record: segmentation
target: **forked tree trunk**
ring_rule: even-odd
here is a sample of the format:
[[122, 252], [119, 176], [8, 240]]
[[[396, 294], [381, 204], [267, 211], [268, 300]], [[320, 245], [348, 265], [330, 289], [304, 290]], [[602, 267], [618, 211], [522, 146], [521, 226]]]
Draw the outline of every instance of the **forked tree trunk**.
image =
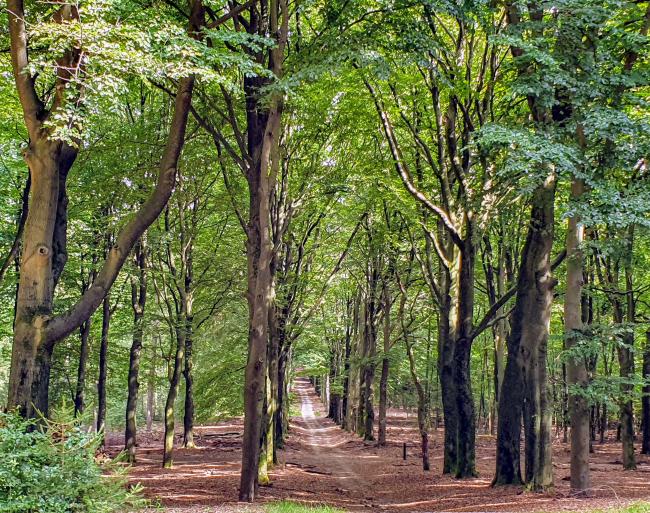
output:
[[[55, 282], [55, 262], [61, 257], [54, 252], [62, 247], [54, 241], [60, 183], [59, 176], [68, 170], [74, 161], [76, 153], [69, 155], [63, 151], [61, 143], [49, 141], [46, 136], [32, 141], [24, 154], [31, 176], [30, 205], [24, 227], [17, 297], [12, 356], [9, 380], [8, 407], [16, 406], [25, 417], [36, 417], [38, 412], [48, 415], [48, 393], [51, 356], [55, 341], [49, 340], [45, 332], [52, 311]], [[19, 25], [17, 21], [11, 20], [11, 26]]]
[[536, 190], [533, 196], [530, 223], [526, 240], [522, 253], [518, 279], [515, 305], [511, 318], [511, 330], [508, 340], [508, 354], [499, 406], [497, 442], [496, 469], [493, 485], [521, 484], [520, 451], [521, 421], [525, 401], [528, 406], [524, 422], [526, 431], [526, 474], [529, 485], [536, 490], [552, 486], [552, 464], [550, 458], [550, 414], [546, 398], [546, 347], [555, 281], [552, 277], [550, 261], [553, 239], [554, 215], [555, 177], [551, 175]]
[[[583, 389], [588, 385], [589, 379], [585, 360], [586, 356], [574, 355], [566, 364], [571, 432], [571, 462], [570, 466], [571, 488], [577, 491], [586, 491], [590, 488], [589, 465], [590, 427], [590, 414], [588, 402], [584, 395], [572, 391], [576, 387]], [[566, 349], [575, 351], [583, 324], [582, 319], [582, 294], [584, 265], [581, 245], [584, 239], [584, 227], [580, 225], [580, 219], [574, 214], [568, 221], [566, 241], [567, 261], [567, 272], [564, 311]], [[571, 190], [572, 199], [578, 200], [584, 192], [584, 182], [574, 178]]]
[[[190, 76], [179, 81], [171, 125], [161, 162], [156, 187], [142, 207], [121, 230], [93, 284], [73, 307], [64, 314], [52, 317], [54, 289], [66, 263], [67, 197], [65, 188], [68, 173], [77, 155], [76, 149], [50, 138], [50, 131], [44, 124], [44, 120], [51, 118], [36, 90], [35, 79], [29, 71], [29, 44], [24, 6], [22, 0], [8, 0], [11, 64], [30, 142], [24, 155], [32, 179], [28, 213], [23, 234], [23, 257], [20, 264], [20, 277], [16, 301], [15, 324], [7, 404], [8, 408], [16, 407], [25, 417], [35, 417], [38, 410], [47, 415], [50, 362], [54, 345], [82, 325], [99, 306], [108, 292], [135, 242], [160, 213], [172, 193], [176, 168], [183, 145], [194, 81]], [[75, 91], [65, 86], [73, 69], [77, 69], [81, 55], [77, 48], [65, 53], [57, 70], [55, 103], [65, 110], [68, 92], [74, 95]], [[198, 1], [192, 4], [193, 35], [198, 38], [197, 29], [202, 23], [203, 11], [202, 4]], [[62, 23], [78, 19], [78, 12], [73, 5], [62, 6], [59, 18]]]

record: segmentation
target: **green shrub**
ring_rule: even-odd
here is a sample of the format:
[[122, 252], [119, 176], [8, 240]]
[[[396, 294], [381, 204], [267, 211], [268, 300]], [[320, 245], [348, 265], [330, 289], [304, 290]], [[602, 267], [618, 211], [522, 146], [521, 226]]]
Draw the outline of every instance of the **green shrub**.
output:
[[78, 421], [71, 420], [66, 413], [40, 424], [22, 419], [18, 414], [0, 414], [0, 513], [104, 513], [124, 511], [141, 506], [140, 487], [129, 489], [126, 485], [125, 469], [120, 468], [111, 462], [102, 463], [94, 457], [102, 439], [97, 434], [84, 432]]

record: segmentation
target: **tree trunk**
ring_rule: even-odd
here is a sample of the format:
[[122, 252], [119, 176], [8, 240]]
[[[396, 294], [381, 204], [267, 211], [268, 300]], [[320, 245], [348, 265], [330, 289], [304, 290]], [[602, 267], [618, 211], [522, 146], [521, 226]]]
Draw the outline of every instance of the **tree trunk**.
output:
[[166, 401], [164, 413], [164, 446], [162, 468], [172, 468], [173, 464], [173, 457], [175, 426], [174, 410], [184, 362], [185, 340], [187, 335], [186, 330], [186, 322], [184, 312], [177, 320], [177, 325], [175, 330], [177, 342], [172, 373], [169, 382], [169, 389]]
[[521, 417], [523, 412], [526, 438], [526, 479], [532, 489], [543, 489], [552, 486], [552, 464], [550, 458], [550, 413], [547, 402], [546, 381], [546, 348], [555, 280], [551, 276], [550, 259], [553, 241], [555, 177], [551, 175], [536, 190], [533, 196], [530, 225], [521, 258], [515, 305], [511, 318], [511, 330], [508, 340], [508, 353], [498, 415], [496, 471], [492, 485], [521, 484], [520, 453]]
[[133, 464], [136, 460], [137, 430], [136, 422], [139, 385], [139, 375], [144, 326], [143, 321], [146, 306], [147, 292], [146, 247], [142, 240], [135, 246], [135, 258], [138, 269], [138, 283], [132, 282], [131, 286], [132, 298], [132, 307], [134, 316], [132, 342], [130, 350], [128, 377], [128, 393], [126, 407], [125, 442], [125, 450], [127, 454], [128, 461]]
[[102, 311], [102, 324], [99, 359], [99, 371], [97, 388], [98, 398], [97, 427], [97, 432], [102, 433], [102, 439], [104, 439], [106, 412], [106, 394], [107, 372], [107, 353], [108, 349], [110, 324], [112, 312], [110, 306], [110, 298], [107, 294], [103, 302]]
[[54, 269], [55, 249], [54, 236], [59, 196], [59, 175], [61, 171], [61, 145], [43, 138], [31, 142], [24, 156], [31, 174], [30, 206], [24, 228], [17, 297], [13, 346], [9, 382], [8, 407], [16, 406], [25, 417], [36, 417], [38, 411], [47, 416], [48, 410], [47, 389], [49, 385], [49, 370], [53, 345], [44, 339], [42, 332], [52, 311], [55, 282]]
[[279, 130], [280, 110], [274, 108], [272, 114], [262, 112], [257, 102], [258, 88], [262, 84], [258, 77], [250, 77], [245, 80], [248, 107], [248, 139], [249, 153], [253, 158], [253, 164], [247, 174], [249, 190], [249, 216], [247, 231], [248, 288], [249, 322], [248, 357], [245, 373], [244, 404], [244, 432], [242, 450], [242, 466], [239, 495], [240, 501], [250, 502], [254, 501], [258, 483], [260, 440], [266, 377], [269, 309], [272, 303], [272, 284], [270, 265], [273, 250], [270, 237], [270, 204], [271, 178], [268, 173], [272, 147], [276, 144]]
[[428, 407], [426, 395], [423, 387], [417, 375], [414, 357], [411, 344], [408, 340], [407, 334], [404, 333], [406, 344], [406, 348], [410, 372], [412, 380], [417, 392], [418, 407], [417, 411], [418, 427], [421, 439], [421, 450], [423, 470], [430, 471], [428, 430]]
[[[584, 395], [572, 391], [576, 387], [583, 389], [589, 385], [589, 379], [584, 355], [575, 354], [566, 361], [570, 423], [571, 427], [571, 489], [582, 492], [590, 489], [589, 462], [590, 432], [590, 414], [588, 402]], [[582, 315], [583, 259], [581, 245], [584, 239], [584, 227], [580, 225], [580, 219], [575, 215], [568, 219], [566, 243], [567, 259], [567, 272], [564, 310], [565, 332], [565, 344], [568, 351], [575, 350], [579, 344], [579, 336], [583, 326]], [[573, 200], [578, 200], [584, 192], [584, 182], [578, 178], [572, 181], [571, 194]]]
[[[634, 430], [633, 407], [631, 395], [633, 391], [633, 385], [623, 381], [621, 385], [621, 390], [622, 398], [620, 402], [620, 438], [622, 445], [623, 468], [626, 470], [632, 470], [636, 469], [636, 465], [634, 445]], [[621, 344], [617, 349], [619, 362], [620, 376], [624, 380], [634, 377], [634, 363], [632, 350], [634, 339], [634, 332], [623, 334]]]
[[390, 335], [391, 331], [390, 318], [390, 311], [391, 303], [390, 292], [386, 276], [383, 281], [383, 311], [384, 315], [383, 336], [383, 355], [380, 382], [379, 412], [378, 435], [378, 446], [386, 446], [386, 417], [387, 413], [389, 368]]
[[646, 340], [643, 355], [642, 372], [643, 378], [647, 384], [643, 384], [642, 407], [642, 445], [641, 454], [650, 454], [650, 371], [650, 330], [646, 332]]
[[76, 388], [74, 402], [74, 413], [75, 417], [83, 414], [85, 407], [85, 392], [86, 370], [89, 353], [89, 337], [91, 325], [90, 319], [86, 320], [80, 328], [80, 352], [79, 357]]
[[288, 372], [288, 356], [289, 348], [282, 344], [278, 360], [277, 405], [275, 416], [275, 438], [276, 448], [280, 449], [284, 448], [284, 442], [288, 426], [288, 392], [287, 388]]
[[[156, 347], [152, 345], [150, 366], [147, 387], [146, 416], [146, 426], [147, 432], [151, 432], [152, 430], [156, 406], [155, 384], [156, 386], [156, 362], [157, 358]], [[155, 340], [156, 335], [154, 335]]]
[[373, 401], [374, 399], [375, 362], [377, 337], [376, 329], [377, 299], [376, 295], [378, 280], [378, 273], [375, 262], [371, 262], [368, 274], [368, 296], [365, 311], [364, 334], [364, 365], [362, 379], [363, 392], [362, 396], [363, 406], [363, 437], [365, 441], [374, 441], [374, 422], [375, 418]]
[[195, 448], [193, 428], [194, 428], [194, 406], [192, 365], [193, 335], [193, 320], [190, 315], [186, 320], [186, 330], [183, 374], [185, 383], [184, 421], [184, 425], [183, 447], [188, 448]]
[[449, 331], [451, 311], [451, 277], [448, 270], [441, 265], [440, 280], [441, 298], [439, 306], [439, 365], [438, 363], [444, 422], [444, 451], [443, 474], [455, 474], [457, 466], [458, 442], [458, 421], [456, 405], [456, 389], [454, 385], [454, 343]]
[[343, 386], [341, 410], [342, 420], [341, 425], [343, 429], [349, 430], [349, 411], [350, 376], [351, 368], [350, 364], [352, 328], [350, 324], [352, 317], [351, 313], [352, 305], [352, 301], [348, 299], [346, 306], [347, 315], [346, 318], [345, 343], [344, 353], [343, 382]]

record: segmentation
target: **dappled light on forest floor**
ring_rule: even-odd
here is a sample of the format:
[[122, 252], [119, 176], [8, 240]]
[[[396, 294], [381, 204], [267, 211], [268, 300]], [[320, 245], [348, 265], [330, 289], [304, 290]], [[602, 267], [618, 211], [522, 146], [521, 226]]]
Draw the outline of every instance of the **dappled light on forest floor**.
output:
[[[322, 403], [306, 380], [298, 380], [293, 390], [300, 402], [301, 416], [292, 419], [291, 432], [284, 450], [279, 453], [280, 464], [271, 471], [271, 484], [260, 488], [260, 501], [264, 503], [281, 500], [291, 500], [308, 505], [327, 504], [349, 511], [456, 511], [461, 512], [484, 511], [581, 511], [621, 506], [641, 500], [650, 500], [650, 458], [637, 454], [639, 468], [635, 471], [622, 471], [620, 463], [620, 445], [612, 439], [603, 444], [595, 443], [592, 458], [592, 486], [589, 498], [575, 498], [569, 491], [569, 451], [558, 436], [554, 441], [555, 490], [547, 493], [524, 493], [520, 487], [490, 488], [494, 468], [495, 441], [492, 435], [477, 436], [477, 465], [480, 477], [460, 481], [442, 474], [442, 428], [432, 431], [430, 441], [432, 471], [422, 472], [415, 415], [401, 410], [389, 410], [387, 446], [381, 448], [341, 429], [326, 417]], [[241, 450], [242, 421], [237, 419], [196, 428], [197, 449], [175, 449], [174, 469], [161, 469], [161, 432], [141, 433], [137, 462], [131, 473], [131, 480], [143, 484], [147, 498], [160, 501], [172, 513], [263, 511], [263, 506], [242, 506], [237, 503]], [[111, 454], [118, 453], [121, 437], [113, 436], [108, 439]], [[407, 460], [402, 459], [403, 443], [407, 443]]]

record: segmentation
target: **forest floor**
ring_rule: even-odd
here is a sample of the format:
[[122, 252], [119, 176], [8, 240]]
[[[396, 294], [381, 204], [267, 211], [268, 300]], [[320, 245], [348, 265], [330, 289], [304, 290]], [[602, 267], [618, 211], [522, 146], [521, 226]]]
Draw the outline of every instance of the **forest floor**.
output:
[[[621, 507], [639, 501], [650, 501], [650, 458], [638, 454], [638, 470], [621, 471], [620, 445], [612, 441], [594, 445], [595, 452], [591, 457], [592, 487], [588, 499], [571, 496], [569, 489], [569, 446], [558, 441], [554, 443], [555, 489], [548, 493], [522, 493], [520, 487], [491, 488], [490, 483], [494, 470], [495, 440], [492, 435], [477, 436], [477, 466], [480, 478], [457, 480], [442, 475], [442, 429], [435, 431], [431, 438], [431, 472], [422, 471], [415, 415], [391, 410], [388, 420], [388, 445], [380, 448], [342, 430], [326, 417], [321, 403], [306, 380], [299, 380], [293, 388], [300, 403], [301, 416], [292, 418], [290, 438], [280, 456], [281, 463], [271, 472], [271, 484], [260, 488], [260, 505], [249, 506], [236, 503], [241, 453], [242, 421], [237, 420], [196, 427], [197, 449], [176, 449], [173, 470], [161, 469], [161, 433], [141, 434], [139, 442], [138, 461], [130, 473], [130, 481], [142, 483], [146, 497], [161, 504], [167, 513], [265, 512], [264, 503], [287, 500], [308, 504], [326, 504], [350, 511], [408, 512], [413, 511], [486, 511], [539, 512], [580, 511]], [[112, 435], [109, 439], [109, 452], [115, 454], [120, 448], [120, 438]], [[402, 459], [402, 446], [406, 441], [408, 449], [407, 461]]]

